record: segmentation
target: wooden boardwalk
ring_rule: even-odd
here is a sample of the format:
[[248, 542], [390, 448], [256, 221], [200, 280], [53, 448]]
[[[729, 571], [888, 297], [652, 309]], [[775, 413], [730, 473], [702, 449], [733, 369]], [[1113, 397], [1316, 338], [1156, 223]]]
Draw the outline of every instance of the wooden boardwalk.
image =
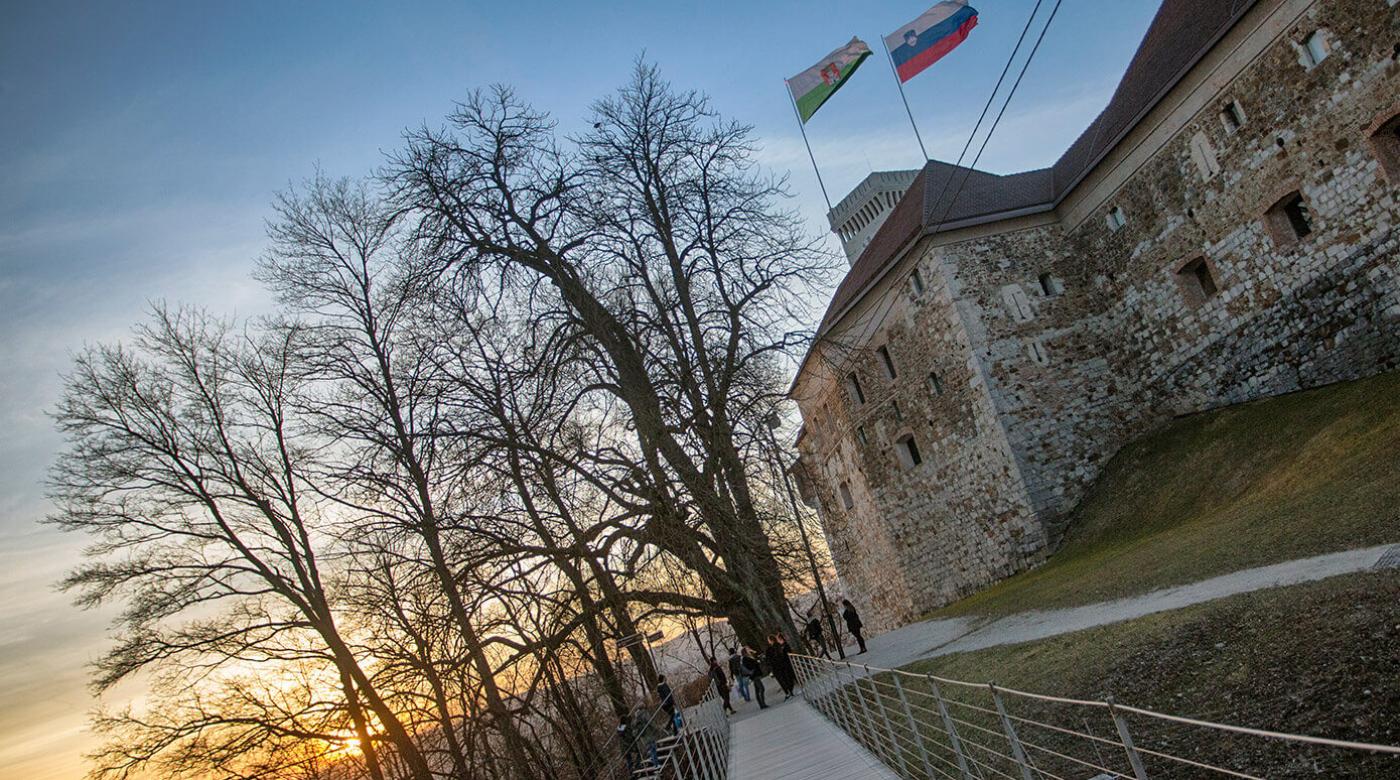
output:
[[731, 741], [728, 780], [819, 780], [823, 778], [838, 780], [898, 780], [897, 776], [850, 737], [830, 723], [803, 700], [797, 698], [747, 717], [737, 718], [731, 723]]

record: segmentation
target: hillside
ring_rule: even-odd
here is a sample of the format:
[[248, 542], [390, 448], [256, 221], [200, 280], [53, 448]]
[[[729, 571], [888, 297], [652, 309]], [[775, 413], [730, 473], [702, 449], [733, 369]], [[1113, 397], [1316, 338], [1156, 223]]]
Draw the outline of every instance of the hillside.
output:
[[934, 615], [996, 614], [1085, 604], [1194, 581], [1229, 572], [1327, 552], [1400, 541], [1400, 371], [1186, 417], [1126, 447], [1110, 461], [1097, 484], [1068, 519], [1065, 542], [1046, 564], [946, 607]]

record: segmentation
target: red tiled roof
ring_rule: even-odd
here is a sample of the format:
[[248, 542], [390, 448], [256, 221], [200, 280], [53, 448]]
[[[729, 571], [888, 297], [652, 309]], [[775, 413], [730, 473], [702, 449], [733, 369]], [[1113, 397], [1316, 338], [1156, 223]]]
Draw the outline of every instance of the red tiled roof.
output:
[[930, 160], [871, 240], [838, 287], [820, 325], [819, 335], [827, 330], [899, 256], [900, 251], [914, 239], [971, 220], [989, 220], [1035, 207], [1052, 208], [1096, 165], [1257, 0], [1164, 0], [1107, 106], [1052, 167], [1002, 176]]

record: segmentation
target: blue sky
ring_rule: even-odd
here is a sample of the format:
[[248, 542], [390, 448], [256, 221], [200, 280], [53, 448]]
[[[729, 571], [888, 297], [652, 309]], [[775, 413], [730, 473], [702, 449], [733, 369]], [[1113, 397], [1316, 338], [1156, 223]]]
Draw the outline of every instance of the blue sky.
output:
[[[254, 2], [6, 3], [0, 27], [0, 368], [0, 777], [73, 778], [79, 753], [90, 744], [80, 730], [91, 702], [83, 687], [83, 663], [100, 652], [104, 615], [75, 611], [50, 585], [73, 561], [80, 542], [34, 524], [46, 511], [40, 480], [59, 443], [47, 418], [70, 355], [85, 343], [120, 338], [152, 299], [179, 300], [241, 315], [262, 311], [266, 299], [248, 278], [273, 193], [319, 165], [334, 175], [367, 173], [397, 144], [404, 127], [437, 120], [470, 88], [503, 81], [557, 117], [565, 130], [580, 126], [589, 102], [625, 80], [630, 64], [643, 51], [676, 84], [708, 92], [725, 115], [755, 125], [764, 165], [791, 173], [797, 204], [820, 231], [824, 209], [782, 82], [857, 34], [877, 52], [807, 126], [834, 201], [871, 170], [916, 167], [920, 156], [878, 39], [925, 9], [925, 0], [850, 2], [749, 2], [485, 3]], [[1067, 0], [981, 164], [1000, 173], [1042, 166], [1053, 161], [1104, 105], [1158, 5], [1157, 0]], [[981, 24], [963, 46], [906, 87], [931, 155], [955, 158], [1035, 0], [981, 0]]]

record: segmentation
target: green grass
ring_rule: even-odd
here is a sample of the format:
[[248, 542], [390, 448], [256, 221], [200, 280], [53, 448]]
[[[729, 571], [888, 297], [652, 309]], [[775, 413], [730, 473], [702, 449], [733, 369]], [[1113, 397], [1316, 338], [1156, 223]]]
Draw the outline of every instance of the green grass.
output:
[[934, 612], [930, 617], [977, 614], [1000, 615], [1027, 610], [1072, 606], [1132, 595], [1247, 568], [1329, 552], [1400, 541], [1400, 372], [1388, 374], [1183, 418], [1126, 447], [1109, 462], [1098, 482], [1069, 518], [1065, 543], [1045, 564]]
[[[1272, 730], [1394, 745], [1400, 744], [1400, 572], [1391, 570], [1337, 577], [1319, 582], [1251, 593], [1044, 640], [934, 658], [906, 667], [910, 671], [975, 682], [994, 681], [1000, 686], [1053, 695], [1100, 700], [1111, 694], [1123, 703], [1171, 714]], [[1138, 745], [1269, 777], [1400, 777], [1400, 759], [1328, 749], [1300, 748], [1257, 738], [1227, 736], [1190, 727], [1172, 726], [1134, 716], [1133, 727]], [[1007, 696], [1015, 715], [1078, 728], [1077, 711]], [[1071, 755], [1093, 758], [1089, 743], [1048, 732], [1021, 735]], [[989, 708], [986, 692], [944, 685], [944, 696]], [[1151, 777], [1197, 777], [1191, 771], [1154, 758]], [[1083, 722], [1101, 736], [1111, 736], [1112, 723], [1092, 715]], [[1106, 756], [1111, 767], [1122, 763], [1119, 753]], [[995, 730], [999, 724], [986, 718], [978, 722]], [[971, 731], [992, 742], [995, 735]], [[919, 688], [917, 679], [905, 687]]]

